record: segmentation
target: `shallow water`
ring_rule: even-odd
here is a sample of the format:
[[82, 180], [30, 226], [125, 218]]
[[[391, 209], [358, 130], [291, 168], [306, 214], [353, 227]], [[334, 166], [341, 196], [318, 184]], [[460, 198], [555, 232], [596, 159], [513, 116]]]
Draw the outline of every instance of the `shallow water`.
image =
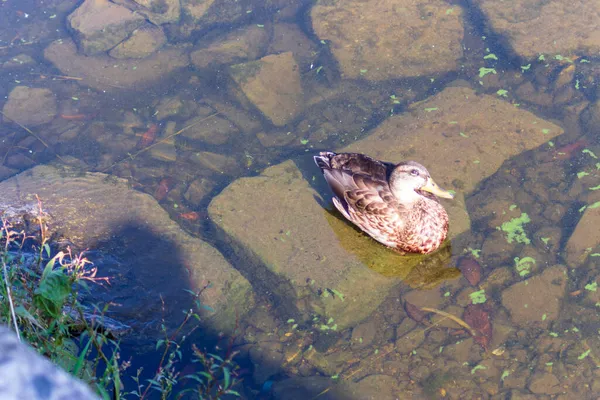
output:
[[[5, 122], [0, 127], [0, 180], [39, 164], [71, 162], [83, 170], [126, 178], [132, 188], [150, 194], [186, 232], [213, 245], [251, 284], [256, 304], [236, 318], [232, 337], [244, 379], [238, 389], [244, 398], [382, 398], [596, 398], [600, 392], [598, 268], [595, 233], [576, 233], [583, 214], [595, 210], [599, 149], [590, 120], [582, 111], [597, 99], [598, 62], [577, 47], [569, 54], [548, 54], [544, 57], [520, 57], [503, 34], [494, 32], [479, 5], [443, 5], [447, 16], [460, 11], [464, 29], [456, 68], [422, 65], [423, 74], [371, 80], [374, 68], [346, 67], [336, 57], [336, 38], [321, 39], [311, 23], [312, 2], [288, 1], [214, 11], [216, 22], [196, 30], [185, 21], [165, 26], [167, 41], [189, 55], [243, 28], [251, 39], [243, 55], [202, 67], [192, 64], [132, 89], [116, 83], [90, 88], [89, 78], [63, 73], [44, 58], [44, 50], [55, 39], [70, 39], [66, 18], [79, 3], [71, 0], [43, 2], [5, 2], [0, 10], [0, 20], [7, 21], [0, 32], [0, 91], [5, 99], [17, 85], [50, 89], [58, 106], [54, 117], [34, 127]], [[464, 141], [460, 152], [471, 158], [462, 168], [464, 175], [450, 175], [460, 167], [448, 165], [457, 154], [431, 158], [427, 166], [447, 186], [463, 195], [467, 213], [451, 213], [451, 225], [470, 227], [457, 233], [448, 244], [432, 256], [402, 257], [381, 247], [331, 212], [330, 194], [310, 157], [318, 151], [341, 149], [360, 141], [382, 153], [393, 151], [397, 158], [418, 157], [441, 144], [428, 136], [406, 148], [386, 149], [390, 136], [407, 137], [414, 126], [433, 130], [444, 125], [442, 136]], [[97, 256], [96, 261], [112, 274], [123, 268], [129, 275], [114, 288], [121, 305], [136, 311], [151, 303], [139, 332], [124, 338], [124, 354], [133, 359], [132, 371], [143, 365], [151, 372], [158, 356], [151, 341], [162, 319], [156, 298], [172, 299], [166, 316], [176, 327], [180, 310], [188, 307], [182, 289], [196, 290], [181, 262], [164, 269], [168, 259], [146, 259], [138, 253], [164, 244], [162, 238], [133, 231], [102, 240], [100, 252], [113, 251], [118, 260]], [[497, 103], [463, 121], [435, 120], [436, 104], [422, 103], [450, 88], [467, 87], [523, 111], [539, 128], [537, 142], [506, 136], [485, 139], [500, 161], [480, 148], [481, 127], [501, 110]], [[257, 88], [243, 88], [251, 80], [228, 66], [291, 50], [296, 66], [289, 70], [289, 60], [276, 64], [270, 72], [280, 85], [267, 86], [302, 97], [301, 106], [284, 104], [285, 96], [274, 98]], [[291, 158], [295, 163], [272, 173], [299, 185], [300, 195], [270, 203], [267, 197], [240, 189], [242, 199], [231, 194], [231, 184], [245, 177], [255, 177]], [[307, 228], [337, 242], [330, 252], [314, 249], [283, 212], [304, 194], [322, 225]], [[256, 218], [229, 217], [234, 225], [225, 225], [229, 209], [219, 210], [217, 197], [226, 192], [229, 208], [257, 205], [265, 212]], [[219, 338], [209, 327], [194, 337], [199, 346], [213, 347]], [[333, 280], [349, 271], [335, 265], [328, 255], [354, 261], [352, 278]], [[268, 231], [269, 219], [285, 221], [274, 239], [243, 230]], [[379, 144], [367, 141], [388, 121], [398, 121], [399, 130], [378, 135]], [[531, 127], [519, 119], [511, 134], [527, 136]], [[566, 248], [577, 247], [582, 236], [585, 255], [570, 256]], [[546, 122], [561, 127], [560, 135], [543, 126]], [[122, 314], [134, 324], [142, 314]], [[277, 108], [292, 109], [293, 118], [279, 113]], [[434, 59], [448, 56], [442, 44]], [[144, 281], [144, 291], [126, 284]], [[302, 254], [315, 251], [311, 265], [306, 259]], [[95, 297], [99, 301], [111, 298], [110, 292]], [[285, 264], [296, 265], [298, 270], [285, 271]], [[249, 226], [235, 226], [237, 218]], [[301, 86], [294, 81], [296, 67]]]

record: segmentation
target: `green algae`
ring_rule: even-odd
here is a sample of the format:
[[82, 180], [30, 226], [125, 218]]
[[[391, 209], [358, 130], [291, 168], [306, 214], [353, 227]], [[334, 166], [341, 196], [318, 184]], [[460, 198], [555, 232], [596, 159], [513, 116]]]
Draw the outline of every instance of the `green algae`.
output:
[[522, 259], [518, 257], [514, 257], [516, 272], [522, 277], [523, 277], [531, 273], [531, 269], [536, 262], [535, 258], [529, 257], [523, 257]]
[[509, 244], [514, 242], [512, 241], [516, 241], [517, 243], [530, 244], [531, 242], [527, 236], [524, 229], [524, 225], [532, 221], [531, 220], [527, 213], [523, 213], [518, 217], [514, 218], [509, 221], [505, 222], [498, 228], [507, 234], [506, 238]]

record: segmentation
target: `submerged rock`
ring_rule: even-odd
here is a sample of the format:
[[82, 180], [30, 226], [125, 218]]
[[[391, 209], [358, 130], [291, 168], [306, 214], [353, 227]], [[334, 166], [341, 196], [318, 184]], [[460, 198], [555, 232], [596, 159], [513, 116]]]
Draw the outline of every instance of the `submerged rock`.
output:
[[10, 123], [14, 121], [23, 125], [31, 127], [40, 125], [51, 121], [57, 115], [57, 105], [55, 97], [51, 90], [43, 88], [32, 88], [25, 86], [16, 86], [9, 94], [8, 99], [3, 108], [4, 118], [4, 122]]
[[44, 51], [44, 56], [51, 62], [64, 74], [81, 78], [78, 83], [100, 90], [107, 91], [118, 89], [142, 89], [165, 77], [169, 74], [188, 65], [190, 60], [188, 56], [181, 48], [165, 48], [148, 57], [140, 60], [134, 59], [128, 59], [116, 60], [108, 55], [88, 56], [77, 54], [77, 50], [74, 42], [70, 40], [52, 42]]
[[[106, 292], [95, 291], [94, 297], [119, 304], [110, 308], [111, 316], [134, 327], [139, 328], [164, 317], [171, 327], [181, 322], [181, 311], [191, 307], [190, 297], [184, 290], [198, 291], [210, 282], [210, 286], [201, 293], [200, 300], [207, 308], [199, 310], [208, 326], [217, 330], [232, 330], [237, 317], [243, 315], [252, 304], [252, 290], [247, 280], [227, 262], [217, 250], [205, 242], [186, 233], [172, 220], [164, 209], [149, 195], [130, 189], [125, 180], [101, 173], [87, 173], [68, 168], [58, 168], [50, 166], [38, 166], [0, 183], [0, 208], [10, 214], [22, 214], [24, 210], [35, 210], [37, 202], [34, 194], [38, 195], [50, 217], [49, 224], [52, 231], [69, 240], [78, 248], [94, 250], [88, 257], [93, 261], [97, 261], [100, 275], [111, 277], [111, 284]], [[165, 311], [161, 300], [161, 295], [165, 303]]]
[[237, 84], [247, 99], [277, 126], [283, 126], [292, 120], [302, 111], [304, 104], [304, 96], [301, 84], [299, 69], [291, 51], [277, 55], [269, 55], [257, 61], [230, 66], [230, 75]]
[[149, 56], [164, 45], [167, 40], [163, 30], [159, 27], [150, 24], [146, 24], [140, 28], [133, 31], [130, 37], [110, 50], [109, 55], [114, 58], [144, 58]]
[[317, 37], [330, 43], [331, 50], [339, 63], [343, 75], [348, 78], [364, 78], [370, 80], [382, 80], [442, 73], [458, 69], [463, 52], [461, 44], [464, 30], [462, 9], [457, 5], [452, 6], [442, 0], [433, 0], [418, 6], [413, 0], [389, 1], [365, 1], [361, 0], [331, 1], [320, 0], [311, 10], [312, 25]]
[[597, 1], [577, 0], [561, 0], [548, 2], [541, 0], [525, 1], [516, 3], [507, 8], [506, 3], [493, 0], [475, 0], [474, 3], [480, 8], [494, 33], [501, 35], [519, 56], [530, 59], [536, 58], [541, 54], [548, 54], [552, 56], [567, 56], [575, 54], [597, 54], [600, 50], [600, 32], [597, 27], [598, 5]]
[[[568, 240], [565, 249], [567, 263], [570, 268], [575, 268], [584, 265], [591, 254], [595, 255], [600, 253], [598, 246], [600, 243], [600, 231], [598, 227], [600, 223], [600, 195], [594, 193], [588, 196], [589, 204]], [[592, 260], [597, 257], [591, 257]]]
[[[209, 210], [211, 220], [226, 234], [249, 269], [248, 275], [253, 276], [275, 294], [291, 316], [317, 314], [333, 318], [339, 329], [354, 325], [370, 314], [385, 298], [389, 290], [402, 279], [416, 287], [432, 287], [442, 279], [457, 278], [458, 270], [445, 267], [451, 248], [447, 246], [431, 256], [399, 256], [356, 230], [334, 212], [328, 211], [331, 195], [312, 160], [306, 160], [308, 164], [296, 164], [290, 161], [266, 169], [259, 177], [237, 179], [210, 203]], [[470, 229], [470, 222], [460, 195], [472, 191], [480, 181], [496, 172], [505, 160], [541, 144], [562, 132], [561, 128], [492, 96], [478, 95], [470, 88], [448, 88], [439, 94], [413, 107], [409, 112], [392, 117], [382, 123], [370, 136], [341, 150], [361, 152], [387, 161], [417, 160], [425, 165], [440, 186], [461, 191], [457, 199], [443, 202], [450, 214], [450, 239]], [[306, 179], [311, 177], [320, 190], [316, 191]], [[325, 199], [325, 205], [319, 203], [319, 197]]]
[[75, 33], [79, 47], [85, 55], [94, 55], [109, 50], [129, 36], [132, 32], [144, 23], [144, 17], [131, 11], [125, 7], [105, 0], [85, 0], [73, 13], [68, 16], [68, 22], [71, 28]]
[[551, 321], [558, 319], [562, 300], [566, 293], [567, 273], [567, 269], [563, 266], [557, 265], [546, 269], [540, 274], [521, 282], [515, 284], [506, 289], [502, 293], [502, 304], [509, 311], [513, 324], [520, 326], [534, 326], [546, 329]]
[[180, 0], [111, 0], [115, 3], [123, 5], [138, 14], [142, 15], [154, 24], [159, 25], [170, 23], [174, 23], [179, 20], [181, 12], [181, 4]]
[[231, 33], [226, 36], [196, 50], [191, 52], [191, 60], [194, 65], [199, 68], [214, 68], [220, 65], [246, 62], [255, 60], [264, 54], [267, 45], [268, 37], [268, 32], [264, 29], [254, 25], [239, 29]]

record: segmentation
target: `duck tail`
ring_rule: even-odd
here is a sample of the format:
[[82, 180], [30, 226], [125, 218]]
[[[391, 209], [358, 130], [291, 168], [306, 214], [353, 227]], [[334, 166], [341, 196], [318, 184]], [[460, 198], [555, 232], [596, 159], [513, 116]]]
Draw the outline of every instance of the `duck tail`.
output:
[[313, 157], [316, 164], [322, 171], [323, 172], [327, 169], [331, 169], [331, 160], [336, 154], [337, 153], [330, 152], [324, 151], [326, 152], [321, 152]]

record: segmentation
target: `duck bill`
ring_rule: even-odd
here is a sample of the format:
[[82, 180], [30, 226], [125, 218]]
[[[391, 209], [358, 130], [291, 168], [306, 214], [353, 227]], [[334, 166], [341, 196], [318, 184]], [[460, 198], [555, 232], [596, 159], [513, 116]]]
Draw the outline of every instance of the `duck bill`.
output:
[[432, 193], [438, 197], [444, 198], [451, 199], [453, 199], [455, 195], [448, 191], [441, 188], [430, 178], [428, 178], [426, 185], [425, 185], [419, 189], [422, 190]]

